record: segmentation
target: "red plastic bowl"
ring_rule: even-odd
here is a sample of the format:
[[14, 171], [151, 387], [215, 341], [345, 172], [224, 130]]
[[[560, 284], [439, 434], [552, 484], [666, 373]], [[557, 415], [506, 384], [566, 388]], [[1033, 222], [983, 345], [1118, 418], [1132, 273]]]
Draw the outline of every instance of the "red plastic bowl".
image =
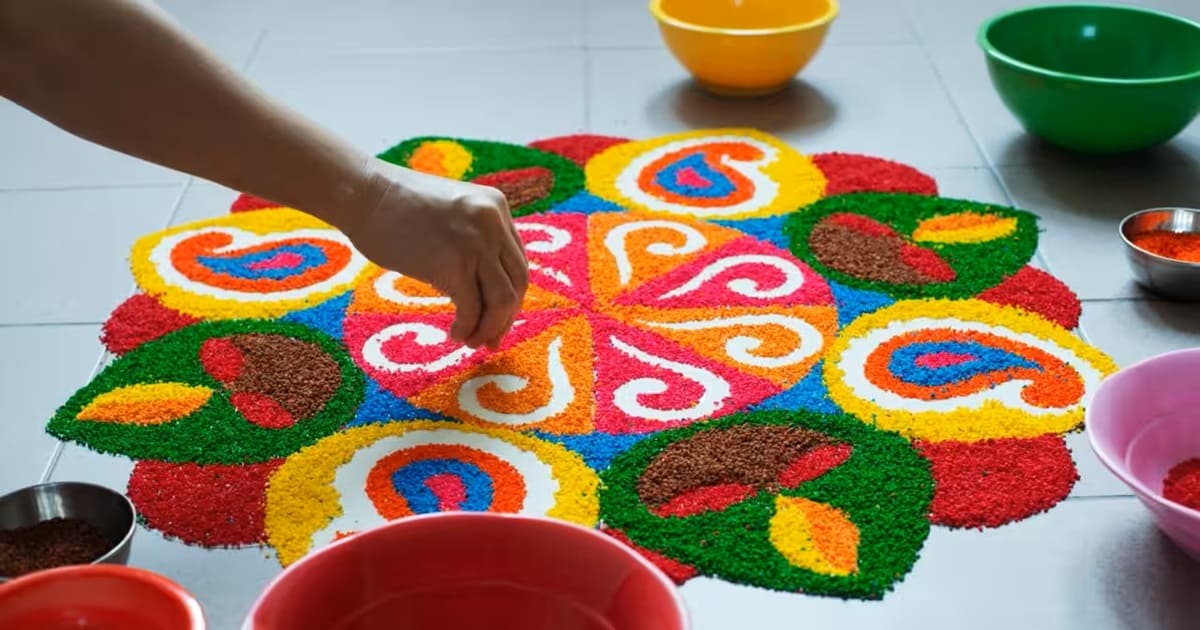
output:
[[186, 590], [164, 577], [145, 570], [119, 565], [78, 565], [36, 572], [0, 585], [0, 628], [36, 630], [205, 630], [205, 621], [199, 604]]
[[686, 610], [674, 584], [640, 555], [603, 533], [557, 520], [505, 514], [449, 512], [400, 519], [331, 544], [290, 566], [261, 594], [244, 626], [246, 630], [392, 630], [438, 628], [442, 630], [688, 630]]

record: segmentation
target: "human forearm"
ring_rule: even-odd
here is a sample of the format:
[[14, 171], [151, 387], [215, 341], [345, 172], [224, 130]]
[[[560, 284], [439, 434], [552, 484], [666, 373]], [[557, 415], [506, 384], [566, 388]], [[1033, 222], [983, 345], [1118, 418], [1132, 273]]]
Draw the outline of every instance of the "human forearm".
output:
[[156, 10], [132, 0], [0, 0], [0, 93], [69, 132], [115, 150], [313, 213], [343, 228], [357, 220], [352, 213], [371, 206], [380, 194], [372, 158], [272, 101]]
[[0, 0], [0, 93], [70, 132], [105, 146], [314, 214], [341, 229], [361, 253], [380, 266], [434, 285], [454, 302], [456, 313], [450, 336], [473, 347], [485, 344], [498, 348], [518, 313], [528, 284], [527, 263], [503, 193], [493, 188], [427, 175], [381, 162], [320, 129], [271, 100], [171, 23], [161, 12], [132, 0]]

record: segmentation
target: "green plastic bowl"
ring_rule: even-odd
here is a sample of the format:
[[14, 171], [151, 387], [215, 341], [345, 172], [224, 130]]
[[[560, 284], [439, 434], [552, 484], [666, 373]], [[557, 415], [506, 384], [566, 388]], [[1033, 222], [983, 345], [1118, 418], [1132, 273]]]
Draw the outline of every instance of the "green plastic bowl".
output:
[[1068, 149], [1089, 153], [1116, 153], [1145, 149], [1170, 140], [1190, 124], [1200, 112], [1200, 24], [1174, 15], [1131, 7], [1104, 5], [1054, 5], [1031, 7], [1001, 14], [982, 24], [977, 39], [985, 54], [991, 80], [1003, 102], [1029, 133]]

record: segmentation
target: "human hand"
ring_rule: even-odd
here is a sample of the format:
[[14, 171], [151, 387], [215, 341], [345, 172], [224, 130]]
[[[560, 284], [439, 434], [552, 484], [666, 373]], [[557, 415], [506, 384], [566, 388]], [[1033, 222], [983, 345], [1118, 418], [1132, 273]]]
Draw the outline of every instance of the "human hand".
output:
[[366, 204], [352, 213], [343, 230], [361, 254], [382, 267], [430, 284], [452, 300], [457, 314], [450, 331], [451, 338], [474, 349], [485, 344], [497, 350], [521, 308], [529, 279], [524, 249], [513, 223], [505, 195], [495, 188], [428, 175], [376, 160], [370, 168], [371, 195], [360, 196]]

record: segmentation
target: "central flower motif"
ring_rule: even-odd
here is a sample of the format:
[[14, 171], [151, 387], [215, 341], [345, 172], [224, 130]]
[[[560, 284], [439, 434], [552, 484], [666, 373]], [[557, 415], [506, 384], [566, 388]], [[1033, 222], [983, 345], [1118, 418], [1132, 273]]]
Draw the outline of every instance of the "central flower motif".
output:
[[837, 319], [829, 285], [788, 251], [731, 228], [687, 219], [663, 219], [623, 213], [585, 214], [564, 213], [519, 219], [516, 224], [526, 243], [532, 278], [524, 312], [503, 347], [493, 353], [456, 346], [445, 334], [454, 306], [426, 285], [392, 272], [378, 271], [359, 285], [346, 315], [345, 340], [359, 366], [394, 395], [472, 424], [536, 430], [554, 434], [647, 433], [731, 413], [793, 387], [809, 373], [835, 333]]

